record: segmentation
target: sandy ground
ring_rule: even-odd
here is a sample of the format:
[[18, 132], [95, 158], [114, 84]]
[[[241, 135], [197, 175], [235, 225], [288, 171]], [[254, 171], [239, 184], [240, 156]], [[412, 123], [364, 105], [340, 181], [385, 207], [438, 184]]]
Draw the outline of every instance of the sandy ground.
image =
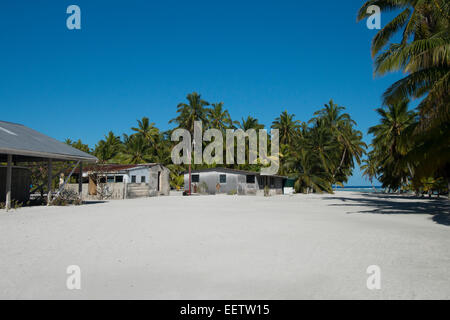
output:
[[[395, 196], [364, 195], [339, 191], [336, 195], [311, 195], [279, 196], [270, 198], [226, 196], [178, 197], [164, 197], [105, 202], [74, 207], [42, 207], [24, 208], [8, 213], [0, 210], [0, 299], [58, 298], [65, 299], [101, 299], [105, 298], [146, 299], [444, 299], [450, 299], [450, 229], [448, 215], [448, 202], [444, 201], [400, 198]], [[81, 290], [68, 290], [66, 286], [68, 265], [78, 265], [81, 269]], [[369, 275], [365, 271], [369, 265], [378, 265], [381, 269], [381, 290], [369, 290], [365, 284]]]

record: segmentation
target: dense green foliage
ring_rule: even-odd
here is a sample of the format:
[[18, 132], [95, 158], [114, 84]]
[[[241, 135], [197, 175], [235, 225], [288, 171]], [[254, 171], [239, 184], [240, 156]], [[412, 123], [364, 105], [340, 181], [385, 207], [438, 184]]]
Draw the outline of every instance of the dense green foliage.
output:
[[[302, 122], [295, 119], [295, 115], [284, 111], [273, 122], [271, 127], [280, 131], [280, 175], [288, 176], [296, 179], [295, 189], [302, 192], [332, 192], [332, 184], [344, 184], [352, 173], [355, 162], [359, 164], [366, 146], [362, 141], [362, 133], [354, 128], [356, 124], [347, 113], [343, 113], [345, 108], [337, 105], [331, 100], [325, 107], [314, 114], [314, 118], [307, 122]], [[122, 139], [111, 131], [91, 150], [79, 140], [75, 143], [68, 139], [67, 143], [86, 152], [90, 152], [96, 156], [101, 163], [113, 163], [136, 164], [154, 162], [161, 163], [169, 167], [171, 171], [171, 186], [179, 189], [183, 183], [183, 179], [180, 175], [187, 167], [172, 164], [171, 157], [171, 151], [174, 145], [170, 138], [172, 130], [161, 132], [149, 119], [145, 117], [137, 121], [137, 127], [133, 127], [131, 135], [123, 134]], [[192, 132], [194, 121], [202, 121], [204, 131], [208, 128], [213, 128], [221, 130], [225, 139], [227, 129], [265, 129], [257, 119], [250, 116], [239, 121], [233, 121], [229, 113], [222, 102], [212, 104], [202, 99], [200, 95], [195, 92], [187, 96], [187, 103], [180, 103], [177, 108], [177, 116], [169, 122], [175, 123], [177, 128], [185, 128]], [[220, 165], [232, 168], [259, 171], [262, 165], [239, 165]], [[207, 167], [207, 165], [193, 165], [195, 169]]]
[[[375, 59], [375, 74], [380, 76], [390, 72], [401, 71], [406, 75], [387, 89], [383, 95], [385, 107], [377, 110], [381, 118], [380, 123], [369, 130], [374, 136], [372, 147], [363, 169], [369, 179], [378, 178], [384, 186], [393, 190], [413, 190], [417, 192], [443, 191], [446, 187], [444, 181], [450, 181], [450, 100], [449, 96], [450, 58], [450, 2], [446, 0], [369, 0], [361, 8], [358, 15], [358, 20], [367, 17], [366, 9], [373, 4], [379, 6], [382, 12], [394, 11], [398, 15], [376, 34], [372, 43], [372, 54]], [[407, 109], [410, 99], [418, 99], [418, 105], [415, 111]], [[432, 181], [436, 182], [430, 187]], [[399, 39], [396, 43], [393, 39]]]

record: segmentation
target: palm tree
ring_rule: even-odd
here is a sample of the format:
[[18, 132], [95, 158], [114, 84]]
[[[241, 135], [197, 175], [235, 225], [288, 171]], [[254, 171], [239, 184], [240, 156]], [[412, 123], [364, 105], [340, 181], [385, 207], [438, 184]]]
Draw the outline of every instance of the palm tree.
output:
[[136, 132], [139, 136], [140, 134], [148, 144], [156, 149], [157, 147], [157, 143], [159, 136], [159, 129], [155, 127], [155, 123], [150, 123], [149, 118], [143, 116], [142, 120], [137, 120], [138, 124], [138, 127], [132, 127], [131, 129]]
[[178, 190], [181, 189], [184, 183], [184, 175], [185, 167], [180, 165], [170, 164], [166, 165], [170, 171], [170, 183], [171, 187]]
[[331, 99], [328, 104], [324, 104], [324, 108], [314, 113], [316, 117], [310, 120], [316, 122], [319, 120], [323, 122], [323, 126], [329, 128], [331, 135], [336, 139], [336, 143], [340, 145], [339, 160], [338, 165], [335, 165], [332, 174], [333, 183], [335, 183], [336, 177], [344, 167], [353, 167], [353, 160], [354, 158], [359, 165], [361, 160], [361, 156], [365, 153], [366, 145], [362, 140], [362, 132], [353, 129], [353, 125], [356, 125], [356, 121], [352, 120], [348, 113], [343, 113], [346, 107], [339, 106]]
[[264, 129], [264, 125], [260, 124], [257, 119], [252, 117], [253, 116], [248, 116], [246, 119], [242, 118], [241, 122], [235, 121], [234, 122], [234, 123], [238, 128], [244, 130], [242, 131], [246, 131], [250, 129], [261, 130], [259, 129]]
[[295, 139], [299, 136], [299, 132], [301, 124], [301, 121], [297, 120], [294, 120], [295, 116], [294, 114], [289, 114], [286, 110], [280, 114], [280, 116], [275, 119], [272, 124], [272, 128], [280, 130], [279, 131], [280, 144], [291, 145]]
[[395, 158], [406, 153], [407, 145], [405, 139], [402, 139], [402, 135], [408, 128], [414, 124], [416, 113], [407, 109], [409, 101], [405, 100], [396, 104], [390, 105], [385, 109], [383, 108], [379, 108], [375, 111], [381, 116], [380, 124], [369, 128], [368, 133], [374, 135], [373, 144], [376, 148], [382, 149], [383, 153], [388, 154]]
[[216, 103], [212, 104], [212, 108], [208, 109], [207, 112], [208, 125], [211, 128], [217, 129], [223, 132], [227, 129], [231, 128], [233, 124], [229, 113], [226, 109], [223, 108], [224, 102], [219, 102], [221, 103]]
[[377, 111], [381, 117], [380, 124], [369, 128], [369, 133], [374, 135], [373, 142], [372, 140], [374, 159], [379, 163], [381, 175], [379, 179], [384, 185], [393, 189], [398, 189], [409, 177], [413, 178], [412, 163], [407, 162], [405, 157], [412, 147], [411, 133], [414, 129], [415, 123], [416, 113], [412, 111], [408, 110], [408, 101], [403, 101], [393, 105], [389, 105], [387, 109], [379, 108]]
[[68, 138], [68, 139], [65, 140], [65, 143], [79, 150], [87, 153], [91, 153], [92, 152], [88, 145], [83, 143], [81, 140], [82, 139], [79, 139], [75, 142]]
[[187, 95], [186, 99], [188, 100], [188, 103], [181, 103], [177, 106], [177, 110], [178, 116], [175, 118], [169, 121], [169, 123], [176, 123], [181, 128], [187, 129], [192, 135], [194, 131], [194, 125], [195, 121], [201, 121], [206, 123], [207, 119], [207, 113], [205, 107], [210, 104], [206, 101], [201, 99], [201, 95], [195, 92]]
[[[387, 89], [384, 95], [384, 104], [392, 104], [399, 100], [407, 98], [423, 98], [418, 107], [420, 114], [421, 125], [417, 128], [424, 130], [441, 124], [450, 121], [450, 97], [448, 88], [450, 75], [450, 51], [449, 47], [450, 35], [450, 6], [447, 0], [404, 0], [400, 1], [384, 0], [372, 0], [366, 2], [361, 8], [357, 19], [362, 19], [366, 17], [366, 8], [371, 5], [377, 5], [384, 11], [401, 10], [400, 14], [379, 31], [373, 40], [372, 47], [372, 54], [375, 58], [375, 74], [380, 76], [389, 72], [404, 71], [408, 75]], [[395, 35], [402, 32], [401, 43], [389, 43]], [[384, 52], [379, 51], [388, 46]]]
[[121, 154], [123, 162], [129, 164], [138, 164], [147, 163], [151, 161], [151, 157], [149, 154], [149, 146], [142, 135], [133, 135], [129, 136], [124, 133], [124, 149], [122, 154]]
[[297, 192], [302, 192], [309, 193], [314, 191], [318, 193], [327, 192], [331, 193], [332, 191], [331, 185], [328, 179], [328, 174], [321, 167], [316, 154], [310, 150], [304, 149], [297, 149], [298, 151], [287, 160], [287, 166], [296, 172], [290, 175], [292, 178], [297, 179], [294, 186]]
[[367, 177], [372, 186], [372, 187], [376, 192], [373, 182], [374, 179], [377, 179], [378, 167], [378, 165], [376, 161], [372, 155], [369, 155], [368, 158], [363, 160], [363, 164], [364, 163], [361, 167], [362, 171], [362, 175]]
[[424, 1], [410, 0], [395, 1], [389, 0], [370, 0], [365, 2], [358, 12], [357, 21], [360, 21], [368, 16], [367, 9], [374, 5], [379, 6], [382, 12], [396, 11], [401, 12], [383, 28], [379, 31], [373, 39], [371, 51], [374, 58], [389, 42], [397, 33], [402, 32], [402, 43], [406, 43], [408, 41], [408, 37], [414, 32], [417, 27], [417, 21], [420, 15], [420, 9], [419, 4]]
[[331, 176], [334, 167], [336, 162], [336, 157], [339, 151], [339, 147], [330, 131], [329, 127], [325, 125], [325, 122], [319, 119], [316, 122], [315, 126], [311, 128], [308, 132], [306, 136], [303, 140], [303, 147], [309, 150], [314, 153], [320, 163], [322, 168]]
[[337, 131], [343, 125], [348, 123], [355, 124], [348, 113], [340, 113], [345, 110], [345, 107], [336, 105], [331, 98], [329, 103], [323, 106], [325, 107], [314, 113], [316, 117], [311, 120], [313, 121], [317, 119], [321, 119], [324, 120], [326, 124], [330, 126], [333, 131]]
[[111, 130], [105, 137], [105, 140], [100, 140], [96, 146], [95, 145], [94, 155], [99, 159], [101, 163], [105, 163], [110, 161], [117, 156], [120, 151], [122, 147], [122, 144], [119, 137], [115, 135]]
[[[407, 167], [416, 184], [421, 178], [427, 179], [431, 176], [440, 175], [447, 178], [450, 190], [450, 151], [448, 133], [450, 125], [450, 92], [449, 88], [450, 68], [450, 2], [446, 0], [372, 0], [366, 2], [361, 8], [358, 16], [359, 20], [365, 18], [367, 7], [371, 5], [378, 5], [384, 12], [395, 10], [401, 12], [381, 30], [377, 34], [373, 40], [372, 47], [372, 54], [375, 58], [375, 74], [381, 76], [389, 72], [403, 71], [407, 75], [389, 87], [383, 95], [385, 105], [394, 105], [405, 99], [421, 99], [418, 108], [418, 123], [410, 133], [408, 138], [410, 150], [401, 156], [401, 161], [396, 160], [389, 156], [390, 148], [384, 149], [385, 154], [382, 165], [382, 179], [389, 185], [399, 185], [399, 176], [393, 177], [387, 176], [391, 174], [398, 175], [400, 170]], [[390, 144], [392, 150], [397, 144], [397, 140]], [[400, 34], [400, 39], [398, 43], [393, 40]], [[380, 149], [379, 144], [374, 143], [374, 147]], [[382, 156], [379, 149], [376, 156]], [[393, 162], [388, 166], [389, 161]]]

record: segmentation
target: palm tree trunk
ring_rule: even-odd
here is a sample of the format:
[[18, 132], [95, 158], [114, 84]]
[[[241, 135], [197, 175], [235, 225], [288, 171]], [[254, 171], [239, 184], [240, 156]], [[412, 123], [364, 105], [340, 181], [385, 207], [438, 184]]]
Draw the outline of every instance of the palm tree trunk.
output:
[[371, 185], [374, 191], [376, 192], [377, 191], [375, 187], [374, 188], [373, 180], [370, 180]]
[[335, 184], [335, 192], [337, 189], [337, 185], [335, 179], [335, 177], [338, 171], [339, 171], [343, 164], [346, 154], [346, 148], [344, 148], [344, 151], [339, 165], [335, 171], [334, 172], [333, 177], [333, 181]]

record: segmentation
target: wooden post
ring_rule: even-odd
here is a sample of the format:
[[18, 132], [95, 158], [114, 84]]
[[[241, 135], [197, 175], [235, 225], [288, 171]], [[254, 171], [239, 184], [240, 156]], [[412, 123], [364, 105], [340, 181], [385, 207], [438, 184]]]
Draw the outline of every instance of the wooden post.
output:
[[12, 155], [8, 154], [7, 157], [7, 164], [6, 183], [6, 209], [7, 211], [10, 210], [11, 206], [11, 188], [12, 182], [11, 184], [12, 178]]
[[48, 187], [47, 202], [47, 206], [49, 206], [52, 200], [52, 163], [52, 159], [48, 159]]
[[80, 200], [81, 202], [82, 200], [82, 189], [83, 183], [82, 185], [83, 175], [83, 167], [82, 162], [80, 162], [79, 167], [79, 179], [78, 184], [79, 182], [78, 189]]

